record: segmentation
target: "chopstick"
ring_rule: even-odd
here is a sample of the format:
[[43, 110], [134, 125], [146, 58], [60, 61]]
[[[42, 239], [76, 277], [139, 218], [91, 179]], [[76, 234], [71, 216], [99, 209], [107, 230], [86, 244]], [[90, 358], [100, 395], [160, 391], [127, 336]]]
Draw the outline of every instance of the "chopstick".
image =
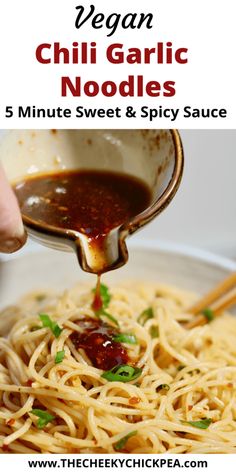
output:
[[196, 315], [193, 319], [185, 324], [185, 328], [188, 329], [203, 325], [208, 322], [208, 318], [201, 313], [206, 309], [210, 309], [215, 317], [220, 315], [223, 311], [236, 303], [236, 271], [224, 280], [195, 304], [187, 310], [190, 314]]

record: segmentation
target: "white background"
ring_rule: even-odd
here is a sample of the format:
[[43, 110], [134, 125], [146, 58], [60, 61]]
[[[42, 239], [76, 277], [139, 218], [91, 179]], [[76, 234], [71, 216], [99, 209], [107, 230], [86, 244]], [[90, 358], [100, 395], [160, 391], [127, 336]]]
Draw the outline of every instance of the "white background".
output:
[[[94, 1], [96, 11], [105, 13], [152, 12], [154, 16], [153, 29], [129, 30], [120, 29], [108, 39], [106, 29], [93, 30], [88, 22], [81, 29], [76, 30], [74, 24], [76, 16], [75, 6], [81, 3], [88, 8], [92, 1], [66, 0], [12, 0], [8, 2], [1, 2], [0, 13], [0, 62], [1, 66], [0, 89], [0, 127], [5, 128], [31, 128], [36, 127], [35, 119], [4, 119], [5, 106], [14, 106], [16, 112], [18, 105], [51, 108], [60, 106], [74, 108], [79, 105], [90, 107], [111, 107], [132, 105], [139, 109], [142, 104], [152, 107], [183, 107], [187, 105], [200, 108], [215, 107], [228, 109], [228, 119], [187, 119], [179, 118], [174, 124], [167, 119], [157, 120], [151, 123], [143, 119], [100, 119], [81, 120], [75, 119], [53, 121], [49, 119], [37, 120], [37, 127], [74, 127], [101, 127], [141, 127], [167, 128], [171, 127], [194, 128], [234, 128], [236, 124], [235, 87], [235, 46], [236, 40], [235, 17], [235, 0], [199, 0], [195, 2], [187, 0], [154, 0], [121, 2]], [[110, 79], [118, 82], [126, 79], [129, 74], [143, 74], [146, 80], [175, 80], [177, 91], [175, 97], [134, 99], [117, 97], [111, 98], [98, 97], [92, 98], [60, 98], [60, 76], [65, 75], [72, 77], [81, 75], [84, 80], [96, 80], [100, 82]], [[126, 65], [112, 65], [104, 60], [106, 45], [117, 42], [125, 43], [125, 47], [153, 47], [159, 42], [171, 41], [175, 47], [188, 47], [189, 64], [185, 65]], [[98, 65], [43, 65], [36, 62], [35, 49], [41, 43], [46, 42], [51, 43], [60, 41], [62, 47], [70, 47], [73, 41], [84, 42], [96, 41], [98, 49]]]
[[185, 160], [185, 166], [183, 178], [180, 188], [170, 206], [157, 218], [138, 233], [139, 237], [155, 239], [161, 239], [190, 245], [207, 249], [216, 253], [231, 257], [236, 258], [236, 186], [235, 182], [236, 170], [236, 130], [180, 130], [184, 148]]
[[[236, 245], [235, 241], [236, 227], [235, 213], [236, 208], [235, 187], [236, 163], [235, 155], [236, 143], [236, 131], [186, 131], [187, 128], [236, 128], [235, 68], [235, 0], [199, 0], [195, 2], [187, 0], [154, 0], [121, 2], [109, 2], [105, 0], [94, 0], [97, 9], [106, 12], [150, 11], [154, 13], [154, 28], [150, 31], [119, 31], [110, 38], [106, 38], [104, 29], [95, 32], [87, 25], [77, 32], [74, 27], [75, 13], [74, 6], [80, 3], [88, 4], [92, 1], [44, 0], [13, 0], [0, 3], [0, 128], [34, 128], [121, 127], [186, 128], [181, 133], [185, 151], [185, 173], [181, 187], [170, 207], [157, 219], [139, 233], [138, 237], [169, 240], [202, 247], [236, 258]], [[67, 120], [32, 120], [4, 119], [4, 108], [10, 105], [16, 109], [18, 105], [51, 108], [60, 106], [74, 108], [79, 105], [90, 107], [111, 107], [131, 105], [138, 108], [144, 105], [182, 108], [187, 105], [200, 108], [228, 108], [228, 118], [223, 120], [178, 119], [175, 123], [165, 120], [157, 120], [151, 124], [142, 120]], [[169, 99], [106, 99], [102, 96], [94, 99], [60, 99], [60, 75], [73, 76], [80, 75], [87, 80], [95, 79], [99, 82], [110, 79], [118, 82], [126, 79], [128, 74], [143, 74], [147, 80], [176, 80], [176, 97]], [[105, 63], [103, 56], [106, 46], [114, 42], [123, 42], [127, 47], [154, 47], [157, 41], [172, 41], [176, 47], [189, 47], [189, 65], [113, 66]], [[45, 66], [37, 63], [34, 56], [36, 46], [43, 42], [60, 41], [62, 46], [70, 46], [73, 41], [89, 41], [96, 40], [101, 56], [97, 66]], [[225, 456], [207, 456], [210, 471], [223, 467], [226, 462]], [[24, 456], [17, 457], [18, 470], [25, 470], [26, 464]], [[6, 454], [1, 461], [7, 466], [12, 464], [12, 456]], [[234, 456], [227, 456], [227, 464], [233, 470]]]
[[[3, 468], [12, 467], [13, 460], [17, 460], [17, 468], [18, 472], [26, 472], [33, 470], [36, 472], [40, 470], [49, 470], [48, 462], [57, 461], [54, 467], [50, 467], [51, 471], [60, 468], [65, 472], [77, 470], [96, 472], [100, 470], [107, 472], [116, 470], [118, 472], [128, 472], [133, 470], [131, 460], [135, 461], [139, 460], [147, 461], [148, 467], [139, 467], [136, 465], [135, 469], [147, 472], [153, 470], [165, 472], [172, 470], [177, 471], [181, 470], [190, 472], [194, 470], [199, 470], [211, 472], [216, 472], [224, 470], [226, 463], [228, 472], [233, 472], [235, 467], [235, 454], [192, 454], [188, 455], [168, 454], [155, 455], [147, 454], [128, 454], [128, 458], [126, 454], [109, 454], [109, 456], [104, 454], [88, 454], [81, 457], [77, 454], [64, 455], [58, 454], [57, 455], [47, 454], [42, 455], [38, 454], [27, 455], [25, 454], [18, 454], [13, 456], [9, 454], [5, 454], [1, 456], [1, 463]], [[29, 461], [41, 462], [41, 466], [29, 467]], [[150, 468], [150, 459], [159, 461], [155, 468]], [[198, 461], [207, 461], [207, 467], [202, 466], [196, 467]], [[111, 464], [107, 465], [105, 461], [112, 461], [112, 459], [117, 461], [113, 468]], [[103, 461], [103, 466], [94, 465], [94, 462]], [[93, 465], [89, 468], [88, 458], [93, 461]], [[130, 460], [127, 467], [122, 460]], [[83, 460], [86, 460], [85, 467], [81, 464]], [[42, 468], [42, 461], [46, 464]], [[119, 460], [123, 464], [120, 466]], [[80, 464], [77, 466], [76, 461]], [[179, 465], [175, 461], [179, 461]], [[60, 462], [62, 459], [64, 462]]]

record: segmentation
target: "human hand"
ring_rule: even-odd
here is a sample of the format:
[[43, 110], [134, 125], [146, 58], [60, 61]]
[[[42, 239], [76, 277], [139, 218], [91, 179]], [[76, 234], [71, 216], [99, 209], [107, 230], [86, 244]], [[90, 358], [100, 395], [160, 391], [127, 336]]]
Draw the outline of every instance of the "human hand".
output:
[[3, 169], [0, 164], [0, 252], [7, 253], [11, 253], [16, 251], [22, 247], [25, 244], [27, 237], [23, 224], [20, 211], [18, 204], [17, 199], [9, 183]]

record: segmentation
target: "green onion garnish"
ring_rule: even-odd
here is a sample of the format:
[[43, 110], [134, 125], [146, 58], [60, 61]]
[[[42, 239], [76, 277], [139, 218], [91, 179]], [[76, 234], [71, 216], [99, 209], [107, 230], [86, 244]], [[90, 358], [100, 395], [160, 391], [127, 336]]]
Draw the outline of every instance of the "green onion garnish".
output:
[[[100, 284], [100, 294], [103, 304], [103, 308], [107, 308], [110, 302], [111, 298], [110, 291], [109, 293], [109, 288], [104, 284]], [[94, 294], [96, 292], [96, 288], [95, 288], [92, 290]]]
[[39, 313], [40, 320], [42, 321], [43, 327], [48, 327], [52, 332], [57, 339], [60, 335], [62, 331], [62, 327], [61, 329], [58, 324], [50, 319], [50, 317], [46, 314], [41, 313], [40, 315]]
[[37, 426], [40, 430], [41, 429], [56, 418], [52, 415], [47, 412], [47, 411], [39, 409], [32, 409], [31, 412], [33, 414], [39, 418], [37, 422]]
[[205, 308], [202, 312], [202, 313], [209, 323], [210, 322], [215, 318], [213, 311], [209, 308]]
[[150, 319], [154, 317], [153, 309], [151, 307], [149, 308], [148, 308], [142, 312], [139, 316], [137, 320], [139, 324], [140, 323], [143, 326], [149, 318]]
[[155, 325], [151, 326], [149, 331], [150, 333], [151, 338], [153, 339], [159, 337], [159, 330], [158, 326], [153, 326]]
[[142, 373], [142, 369], [140, 368], [136, 368], [125, 364], [123, 365], [119, 365], [114, 367], [110, 370], [105, 372], [100, 377], [104, 378], [109, 381], [119, 381], [123, 382], [123, 383], [132, 381], [139, 377]]
[[65, 356], [65, 352], [63, 349], [62, 351], [58, 351], [56, 354], [55, 359], [55, 364], [58, 364], [62, 362]]
[[183, 422], [197, 428], [202, 429], [207, 429], [212, 422], [212, 420], [208, 418], [204, 418], [204, 419], [196, 421], [189, 421]]
[[[95, 315], [99, 318], [105, 317], [115, 324], [117, 326], [119, 326], [119, 324], [117, 320], [111, 314], [104, 310], [107, 308], [110, 302], [111, 298], [111, 296], [109, 292], [109, 288], [105, 285], [104, 284], [100, 284], [100, 294], [102, 301], [102, 308], [96, 311], [95, 310]], [[96, 288], [95, 288], [91, 291], [94, 293], [96, 293]]]
[[100, 287], [100, 293], [103, 303], [103, 307], [106, 308], [109, 304], [111, 299], [111, 295], [110, 294], [109, 289], [105, 284], [101, 284]]
[[117, 342], [121, 342], [129, 344], [137, 344], [137, 339], [135, 335], [134, 334], [130, 334], [120, 333], [113, 337], [113, 341]]
[[115, 317], [113, 317], [110, 313], [106, 312], [103, 308], [95, 312], [95, 315], [99, 318], [105, 317], [109, 319], [111, 321], [117, 326], [119, 327], [119, 324]]
[[130, 438], [136, 435], [137, 433], [137, 431], [133, 431], [129, 433], [114, 444], [114, 449], [117, 451], [119, 451], [123, 449], [127, 442], [129, 438]]

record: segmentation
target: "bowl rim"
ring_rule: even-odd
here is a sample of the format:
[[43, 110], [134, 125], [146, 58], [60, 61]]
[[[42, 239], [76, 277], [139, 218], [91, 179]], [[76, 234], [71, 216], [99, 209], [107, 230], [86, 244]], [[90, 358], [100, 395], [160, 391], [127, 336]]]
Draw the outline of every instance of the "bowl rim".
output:
[[225, 256], [223, 256], [211, 251], [187, 244], [158, 239], [145, 238], [134, 238], [132, 242], [130, 240], [127, 245], [136, 249], [141, 249], [149, 251], [153, 250], [155, 251], [159, 251], [163, 253], [167, 252], [173, 254], [194, 259], [213, 265], [217, 266], [230, 271], [236, 271], [236, 261]]
[[[186, 244], [164, 240], [147, 238], [134, 237], [127, 240], [127, 248], [148, 251], [158, 251], [164, 253], [168, 253], [190, 258], [193, 259], [216, 266], [229, 271], [236, 271], [236, 261], [227, 257], [219, 255], [210, 251]], [[40, 254], [45, 253], [49, 254], [53, 249], [46, 248], [45, 246], [39, 244], [31, 246], [26, 246], [21, 250], [13, 254], [0, 254], [0, 262], [10, 262], [13, 260], [20, 259], [24, 257], [30, 257], [31, 254]], [[67, 253], [68, 257], [71, 253]], [[75, 254], [72, 255], [76, 258]]]

